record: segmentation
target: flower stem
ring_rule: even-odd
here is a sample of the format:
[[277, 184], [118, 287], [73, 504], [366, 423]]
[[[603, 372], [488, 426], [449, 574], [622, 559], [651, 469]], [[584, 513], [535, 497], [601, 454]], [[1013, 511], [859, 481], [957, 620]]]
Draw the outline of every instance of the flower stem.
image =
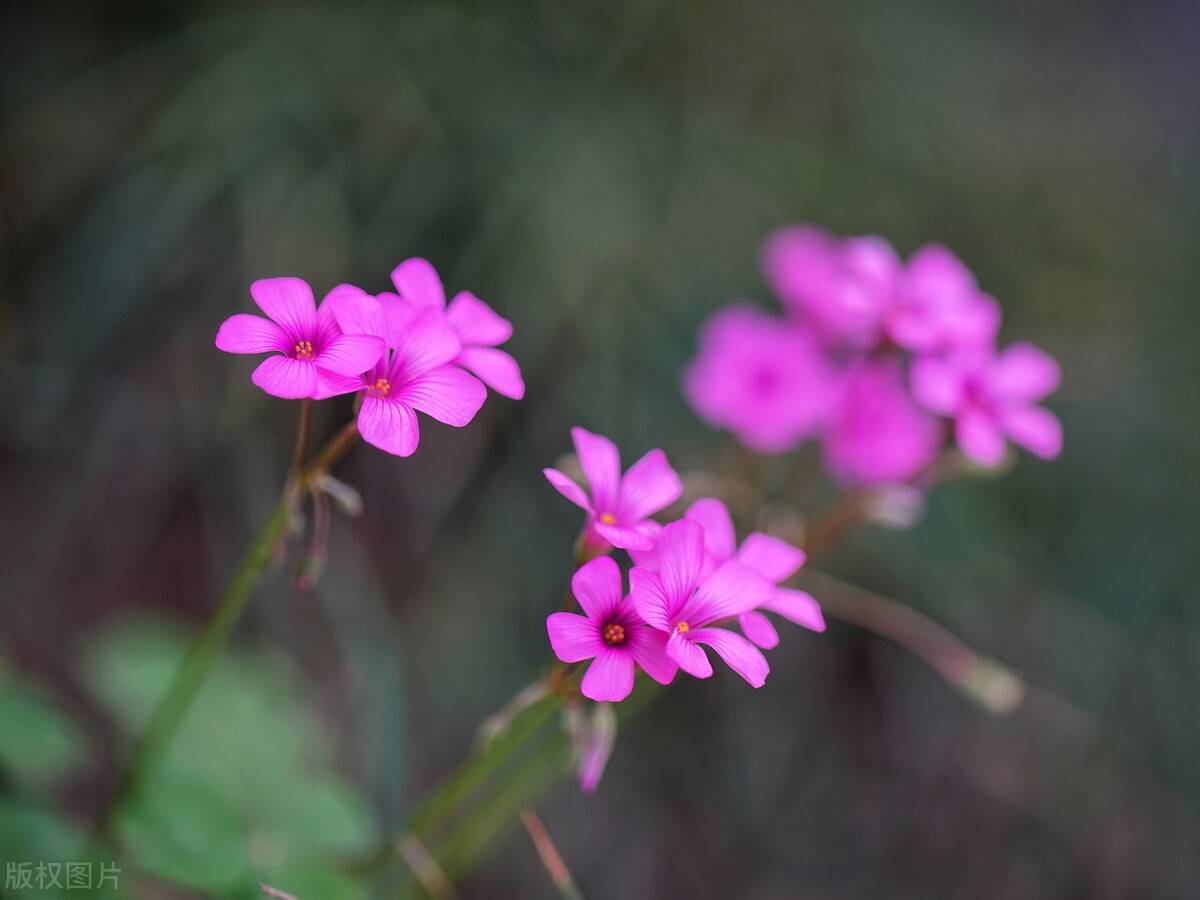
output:
[[299, 478], [303, 465], [308, 453], [309, 437], [310, 439], [312, 400], [305, 398], [300, 401], [300, 417], [297, 435], [290, 473], [293, 479]]

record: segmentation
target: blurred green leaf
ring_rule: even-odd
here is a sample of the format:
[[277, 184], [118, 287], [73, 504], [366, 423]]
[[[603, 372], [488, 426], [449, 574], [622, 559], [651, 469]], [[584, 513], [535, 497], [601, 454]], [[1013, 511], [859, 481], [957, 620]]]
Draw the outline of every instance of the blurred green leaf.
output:
[[69, 770], [77, 761], [80, 741], [77, 729], [54, 705], [51, 699], [35, 686], [17, 681], [4, 665], [0, 663], [0, 738], [0, 771], [7, 771], [19, 779], [43, 782], [59, 777]]

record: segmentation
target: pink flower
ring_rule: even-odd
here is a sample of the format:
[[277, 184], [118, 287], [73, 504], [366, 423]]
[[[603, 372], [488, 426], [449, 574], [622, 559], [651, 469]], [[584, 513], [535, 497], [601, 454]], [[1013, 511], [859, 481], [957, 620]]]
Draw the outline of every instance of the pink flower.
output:
[[373, 367], [385, 350], [380, 337], [340, 330], [326, 301], [316, 309], [312, 288], [300, 278], [282, 277], [255, 281], [250, 287], [251, 297], [268, 318], [247, 314], [234, 315], [222, 322], [216, 337], [216, 346], [226, 352], [240, 354], [272, 353], [254, 371], [251, 381], [269, 394], [286, 399], [312, 398], [317, 389], [319, 377], [323, 375], [346, 376], [357, 375]]
[[513, 329], [511, 323], [497, 314], [474, 294], [464, 291], [457, 294], [447, 307], [443, 285], [434, 267], [423, 258], [410, 258], [392, 270], [392, 279], [400, 298], [418, 310], [435, 310], [442, 315], [461, 341], [461, 350], [452, 362], [469, 370], [495, 391], [511, 399], [523, 399], [525, 388], [519, 367], [511, 355], [496, 348], [511, 337]]
[[317, 391], [317, 398], [355, 391], [363, 392], [357, 419], [358, 429], [364, 440], [380, 449], [399, 456], [409, 456], [418, 448], [419, 434], [416, 412], [420, 411], [445, 424], [461, 428], [470, 422], [486, 400], [486, 388], [479, 380], [452, 363], [462, 348], [456, 335], [436, 311], [420, 312], [397, 302], [385, 309], [385, 303], [350, 285], [337, 287], [327, 300], [342, 330], [378, 336], [388, 348], [369, 373], [352, 376], [323, 376]]
[[637, 565], [630, 572], [630, 597], [642, 619], [653, 628], [669, 635], [666, 652], [683, 670], [698, 678], [709, 678], [714, 671], [702, 645], [708, 645], [738, 674], [754, 687], [761, 687], [770, 669], [760, 650], [744, 637], [716, 624], [753, 610], [773, 594], [774, 586], [736, 558], [726, 561], [707, 574], [703, 529], [694, 521], [680, 520], [664, 527], [658, 542], [658, 573]]
[[908, 394], [898, 358], [863, 360], [851, 371], [841, 398], [824, 436], [823, 455], [826, 468], [842, 484], [880, 484], [906, 481], [927, 468], [937, 457], [944, 439], [943, 429], [937, 419], [914, 404]]
[[586, 477], [590, 494], [559, 470], [547, 467], [543, 472], [552, 485], [565, 497], [587, 512], [585, 539], [599, 540], [621, 549], [649, 549], [660, 527], [650, 516], [673, 503], [683, 492], [683, 484], [660, 448], [650, 451], [630, 467], [622, 478], [618, 448], [607, 438], [576, 427], [570, 430], [580, 464]]
[[894, 288], [901, 271], [900, 261], [889, 242], [875, 235], [838, 240], [822, 229], [805, 224], [781, 229], [770, 236], [764, 247], [762, 263], [765, 277], [784, 303], [813, 326], [823, 339], [834, 344], [863, 348], [875, 345], [882, 335], [884, 317], [893, 299]]
[[666, 653], [667, 638], [640, 620], [632, 603], [622, 597], [622, 580], [619, 566], [609, 557], [599, 557], [579, 568], [572, 578], [572, 590], [585, 615], [559, 611], [547, 618], [547, 630], [553, 650], [561, 662], [572, 663], [593, 659], [580, 685], [583, 695], [595, 701], [621, 701], [632, 692], [636, 664], [652, 678], [662, 684], [670, 684], [678, 668]]
[[711, 425], [731, 431], [743, 445], [762, 453], [782, 453], [790, 450], [820, 429], [836, 396], [837, 378], [812, 336], [800, 326], [769, 315], [747, 305], [736, 305], [717, 312], [701, 332], [699, 354], [685, 373], [683, 383], [686, 396], [698, 415]]
[[954, 419], [957, 444], [968, 457], [985, 466], [994, 466], [1003, 459], [1006, 437], [1040, 457], [1051, 460], [1060, 454], [1062, 445], [1062, 428], [1056, 416], [1036, 404], [1057, 388], [1061, 379], [1060, 367], [1053, 358], [1029, 344], [1017, 343], [998, 353], [983, 352], [921, 358], [914, 363], [911, 378], [914, 396], [929, 410]]
[[951, 251], [939, 244], [929, 244], [917, 251], [908, 261], [897, 285], [895, 300], [887, 314], [887, 331], [890, 338], [901, 347], [920, 353], [962, 348], [984, 347], [994, 342], [1000, 323], [1000, 310], [995, 300], [979, 291], [971, 273]]

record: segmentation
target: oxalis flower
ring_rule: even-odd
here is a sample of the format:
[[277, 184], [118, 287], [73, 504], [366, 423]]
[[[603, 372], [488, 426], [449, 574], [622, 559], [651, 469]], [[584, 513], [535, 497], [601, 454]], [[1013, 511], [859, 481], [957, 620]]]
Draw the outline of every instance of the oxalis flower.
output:
[[777, 537], [760, 532], [750, 533], [738, 547], [732, 518], [726, 505], [716, 498], [701, 498], [693, 503], [685, 513], [684, 519], [699, 524], [704, 531], [705, 571], [711, 571], [730, 559], [735, 559], [760, 575], [775, 587], [755, 609], [738, 615], [738, 623], [743, 633], [756, 645], [767, 650], [779, 644], [779, 635], [763, 611], [773, 612], [792, 622], [815, 632], [823, 632], [826, 627], [820, 607], [814, 598], [806, 592], [777, 586], [790, 577], [805, 563], [805, 552]]
[[661, 526], [648, 517], [674, 502], [682, 494], [683, 484], [661, 449], [651, 450], [640, 459], [621, 477], [619, 450], [611, 440], [576, 426], [570, 430], [580, 464], [587, 480], [590, 494], [563, 472], [547, 467], [543, 472], [552, 485], [565, 497], [588, 513], [584, 529], [584, 543], [607, 549], [609, 545], [622, 549], [650, 549]]
[[1062, 446], [1062, 426], [1054, 415], [1036, 404], [1059, 387], [1061, 376], [1059, 365], [1053, 358], [1031, 345], [1019, 342], [998, 353], [953, 354], [944, 358], [926, 357], [914, 362], [911, 374], [912, 390], [919, 403], [934, 412], [954, 419], [956, 443], [967, 456], [984, 466], [996, 466], [1004, 457], [1006, 437], [1043, 459], [1052, 459], [1060, 454]]
[[348, 377], [322, 375], [316, 398], [358, 391], [363, 394], [357, 418], [357, 428], [365, 441], [389, 453], [404, 457], [414, 453], [420, 441], [416, 411], [420, 411], [445, 424], [461, 428], [472, 420], [486, 399], [486, 388], [479, 380], [452, 362], [462, 349], [457, 336], [435, 311], [421, 312], [395, 301], [385, 312], [384, 303], [359, 289], [345, 284], [332, 292], [327, 302], [343, 330], [377, 336], [388, 348], [368, 372]]
[[763, 686], [770, 668], [760, 650], [744, 637], [716, 624], [757, 608], [773, 595], [774, 586], [736, 558], [726, 561], [707, 574], [703, 529], [694, 521], [680, 520], [664, 527], [657, 544], [658, 572], [636, 565], [630, 572], [630, 596], [640, 616], [648, 625], [668, 635], [667, 654], [681, 669], [698, 678], [707, 678], [713, 674], [713, 668], [702, 646], [708, 645], [738, 674], [754, 687]]
[[887, 333], [897, 345], [918, 353], [936, 352], [954, 349], [987, 347], [994, 341], [999, 328], [1001, 317], [999, 306], [994, 299], [980, 291], [971, 272], [948, 248], [938, 244], [929, 244], [919, 249], [910, 257], [896, 286], [896, 296], [887, 314]]
[[238, 354], [272, 353], [253, 371], [252, 382], [271, 395], [286, 399], [311, 398], [316, 393], [319, 380], [325, 376], [353, 376], [370, 369], [384, 353], [384, 342], [379, 336], [340, 328], [328, 302], [331, 293], [317, 310], [311, 286], [299, 278], [283, 277], [255, 281], [250, 288], [251, 297], [267, 317], [239, 313], [222, 322], [216, 337], [216, 346], [226, 352]]
[[633, 691], [635, 664], [661, 684], [670, 684], [678, 668], [666, 652], [667, 637], [642, 622], [629, 599], [623, 599], [622, 579], [619, 567], [610, 557], [599, 557], [579, 568], [572, 578], [572, 590], [584, 614], [561, 612], [550, 615], [547, 620], [547, 629], [552, 648], [561, 662], [572, 663], [593, 659], [581, 683], [581, 692], [591, 700], [616, 702], [624, 699]]
[[421, 258], [411, 258], [393, 269], [392, 279], [400, 298], [419, 311], [432, 310], [443, 316], [460, 340], [461, 349], [453, 361], [472, 372], [492, 389], [511, 399], [523, 399], [525, 386], [517, 363], [510, 354], [496, 348], [510, 338], [513, 330], [510, 322], [497, 314], [485, 303], [469, 291], [458, 292], [447, 307], [443, 284], [432, 264]]

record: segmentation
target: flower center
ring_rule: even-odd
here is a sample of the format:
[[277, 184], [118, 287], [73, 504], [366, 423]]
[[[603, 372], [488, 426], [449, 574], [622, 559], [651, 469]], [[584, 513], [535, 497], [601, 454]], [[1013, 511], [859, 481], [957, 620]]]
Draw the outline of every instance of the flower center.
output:
[[610, 512], [602, 513], [599, 518], [601, 522], [606, 525], [614, 525], [617, 520], [615, 515]]
[[676, 629], [679, 633], [684, 634], [688, 633], [690, 629], [689, 624], [685, 621], [684, 621], [677, 624]]
[[602, 632], [602, 636], [605, 642], [611, 646], [617, 646], [623, 644], [626, 640], [626, 633], [625, 628], [621, 623], [611, 622], [604, 625]]
[[385, 378], [377, 378], [368, 388], [368, 393], [374, 397], [386, 397], [390, 393], [391, 387], [389, 380]]
[[303, 360], [311, 360], [314, 355], [314, 349], [312, 343], [307, 340], [300, 340], [295, 343], [293, 350], [296, 359]]

